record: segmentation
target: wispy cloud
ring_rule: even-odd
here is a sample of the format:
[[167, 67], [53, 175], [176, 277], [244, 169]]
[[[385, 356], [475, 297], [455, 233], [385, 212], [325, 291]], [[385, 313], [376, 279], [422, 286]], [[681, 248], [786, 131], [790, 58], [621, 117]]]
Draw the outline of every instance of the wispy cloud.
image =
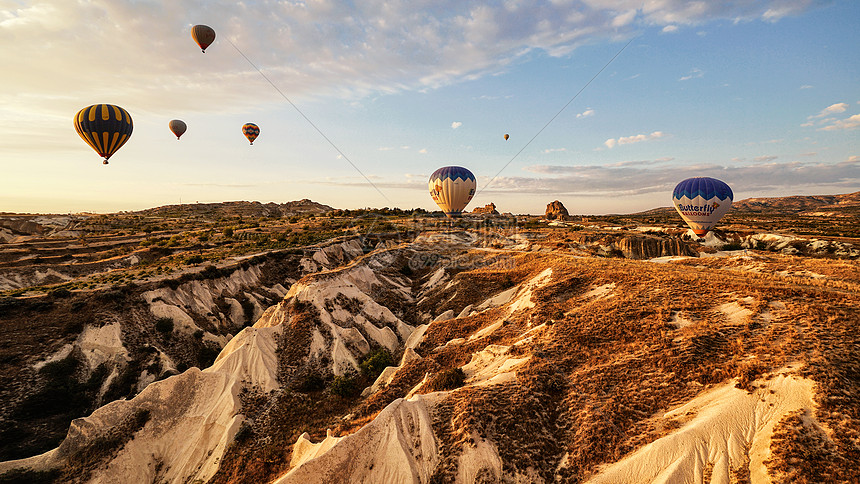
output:
[[778, 159], [778, 156], [772, 155], [761, 155], [763, 156], [758, 156], [753, 158], [753, 161], [758, 163], [765, 162], [770, 162], [775, 160]]
[[685, 81], [697, 78], [701, 78], [704, 76], [704, 72], [697, 68], [693, 68], [688, 75], [680, 77], [678, 81]]
[[860, 114], [856, 114], [858, 115], [853, 115], [846, 119], [842, 120], [834, 120], [828, 125], [819, 128], [819, 130], [824, 131], [849, 130], [860, 128]]
[[576, 115], [576, 118], [581, 118], [590, 117], [595, 115], [595, 111], [591, 108], [587, 108], [585, 111]]
[[462, 126], [463, 123], [462, 122], [458, 122], [454, 121], [456, 122], [452, 122], [451, 127], [452, 129], [456, 129]]
[[541, 152], [545, 154], [560, 152], [565, 152], [568, 150], [565, 148], [548, 148], [550, 149], [545, 149]]
[[655, 131], [650, 134], [641, 134], [630, 136], [622, 137], [615, 139], [616, 138], [607, 139], [604, 143], [605, 146], [611, 149], [618, 145], [630, 144], [648, 141], [664, 137], [667, 135], [661, 131]]
[[[216, 0], [178, 5], [174, 0], [151, 0], [144, 2], [42, 0], [38, 2], [18, 1], [0, 9], [0, 20], [6, 38], [15, 39], [15, 48], [0, 49], [0, 62], [6, 74], [0, 78], [0, 104], [9, 107], [16, 96], [35, 95], [38, 99], [19, 109], [31, 112], [36, 103], [62, 113], [76, 106], [79, 100], [104, 97], [139, 99], [138, 111], [164, 109], [203, 111], [248, 108], [247, 86], [260, 78], [231, 48], [229, 41], [262, 65], [268, 76], [292, 97], [334, 95], [352, 99], [369, 94], [429, 89], [497, 73], [515, 59], [536, 50], [558, 57], [597, 40], [630, 37], [643, 27], [656, 26], [666, 33], [716, 20], [776, 20], [824, 4], [825, 0], [765, 0], [758, 2], [687, 2], [675, 0], [628, 5], [619, 1], [543, 1], [538, 9], [532, 2], [508, 2], [501, 8], [491, 1], [388, 2], [384, 9], [372, 2], [341, 2], [334, 9], [331, 2], [284, 2], [264, 3]], [[208, 21], [219, 36], [203, 56], [189, 38], [190, 25]], [[110, 83], [93, 83], [91, 79], [110, 79]]]
[[836, 103], [831, 105], [824, 109], [816, 115], [809, 116], [808, 119], [824, 118], [828, 116], [832, 116], [833, 114], [837, 114], [845, 112], [848, 109], [849, 105], [843, 102], [844, 103]]

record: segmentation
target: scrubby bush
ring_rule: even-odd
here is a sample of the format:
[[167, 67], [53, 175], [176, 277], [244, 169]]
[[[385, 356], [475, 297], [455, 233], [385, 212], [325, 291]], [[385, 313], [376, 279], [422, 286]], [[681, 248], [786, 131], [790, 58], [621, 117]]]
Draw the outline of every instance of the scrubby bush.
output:
[[255, 309], [255, 305], [251, 299], [245, 299], [239, 303], [243, 310], [243, 314], [246, 321], [252, 322], [254, 318]]
[[457, 368], [445, 370], [438, 373], [428, 382], [428, 385], [432, 391], [450, 390], [461, 387], [465, 381], [465, 374], [460, 367]]
[[396, 365], [392, 356], [385, 348], [379, 348], [368, 353], [359, 365], [361, 372], [361, 374], [370, 380], [375, 380], [382, 372], [386, 367]]
[[253, 437], [254, 433], [253, 427], [247, 422], [243, 422], [240, 426], [234, 437], [234, 442], [243, 442]]
[[166, 317], [162, 317], [157, 320], [155, 324], [155, 328], [158, 332], [166, 334], [172, 333], [174, 326], [174, 322], [172, 318]]
[[352, 397], [356, 394], [358, 389], [357, 380], [357, 374], [353, 371], [348, 371], [342, 375], [336, 375], [331, 383], [330, 388], [331, 393], [343, 398], [348, 398]]
[[202, 346], [198, 351], [197, 357], [199, 368], [207, 368], [212, 365], [220, 352], [220, 349], [216, 347], [207, 344]]
[[191, 256], [186, 258], [185, 261], [188, 264], [198, 264], [203, 262], [204, 258], [200, 255], [193, 255]]
[[296, 389], [302, 392], [312, 392], [321, 390], [325, 388], [325, 380], [319, 373], [313, 372], [308, 372], [308, 373], [299, 378], [295, 386]]

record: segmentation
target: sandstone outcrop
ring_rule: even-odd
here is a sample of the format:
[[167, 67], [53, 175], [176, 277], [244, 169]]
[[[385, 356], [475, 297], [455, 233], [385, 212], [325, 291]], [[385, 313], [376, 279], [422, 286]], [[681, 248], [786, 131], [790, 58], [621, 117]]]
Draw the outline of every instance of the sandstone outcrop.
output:
[[472, 214], [486, 214], [497, 215], [500, 213], [496, 209], [495, 203], [490, 203], [482, 207], [477, 207], [473, 209]]
[[545, 216], [545, 220], [554, 220], [563, 221], [569, 219], [569, 214], [567, 210], [561, 202], [556, 200], [547, 205]]

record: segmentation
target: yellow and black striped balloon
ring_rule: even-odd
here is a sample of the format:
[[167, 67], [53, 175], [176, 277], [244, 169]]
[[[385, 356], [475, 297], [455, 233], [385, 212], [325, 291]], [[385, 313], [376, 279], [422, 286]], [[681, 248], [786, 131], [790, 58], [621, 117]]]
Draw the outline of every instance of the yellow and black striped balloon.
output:
[[133, 126], [132, 118], [127, 111], [118, 106], [107, 104], [95, 104], [82, 109], [75, 115], [74, 122], [75, 129], [82, 139], [104, 158], [104, 164], [108, 164], [108, 159], [121, 147], [126, 143], [132, 134]]

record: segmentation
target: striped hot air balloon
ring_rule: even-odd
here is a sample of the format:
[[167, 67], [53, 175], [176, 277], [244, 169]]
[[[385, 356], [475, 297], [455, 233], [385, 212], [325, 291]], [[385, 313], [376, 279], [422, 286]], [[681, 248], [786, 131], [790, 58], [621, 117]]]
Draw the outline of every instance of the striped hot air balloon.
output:
[[475, 194], [476, 186], [476, 178], [468, 169], [457, 166], [448, 166], [437, 169], [431, 176], [429, 180], [429, 189], [431, 197], [449, 218], [455, 218], [460, 216], [463, 210]]
[[205, 53], [205, 49], [214, 42], [216, 35], [214, 29], [206, 25], [196, 25], [192, 27], [191, 33], [193, 39], [201, 49], [203, 53]]
[[255, 124], [251, 123], [247, 123], [242, 126], [242, 131], [244, 135], [249, 141], [251, 145], [253, 145], [253, 141], [257, 138], [260, 132], [259, 127]]
[[672, 198], [675, 208], [684, 220], [697, 236], [704, 237], [731, 208], [733, 193], [730, 187], [723, 181], [707, 177], [695, 177], [681, 181], [674, 189]]
[[104, 158], [103, 164], [107, 164], [110, 157], [127, 142], [133, 132], [133, 124], [132, 119], [128, 112], [119, 106], [107, 104], [95, 104], [82, 109], [74, 117], [74, 127], [79, 136], [100, 155]]

